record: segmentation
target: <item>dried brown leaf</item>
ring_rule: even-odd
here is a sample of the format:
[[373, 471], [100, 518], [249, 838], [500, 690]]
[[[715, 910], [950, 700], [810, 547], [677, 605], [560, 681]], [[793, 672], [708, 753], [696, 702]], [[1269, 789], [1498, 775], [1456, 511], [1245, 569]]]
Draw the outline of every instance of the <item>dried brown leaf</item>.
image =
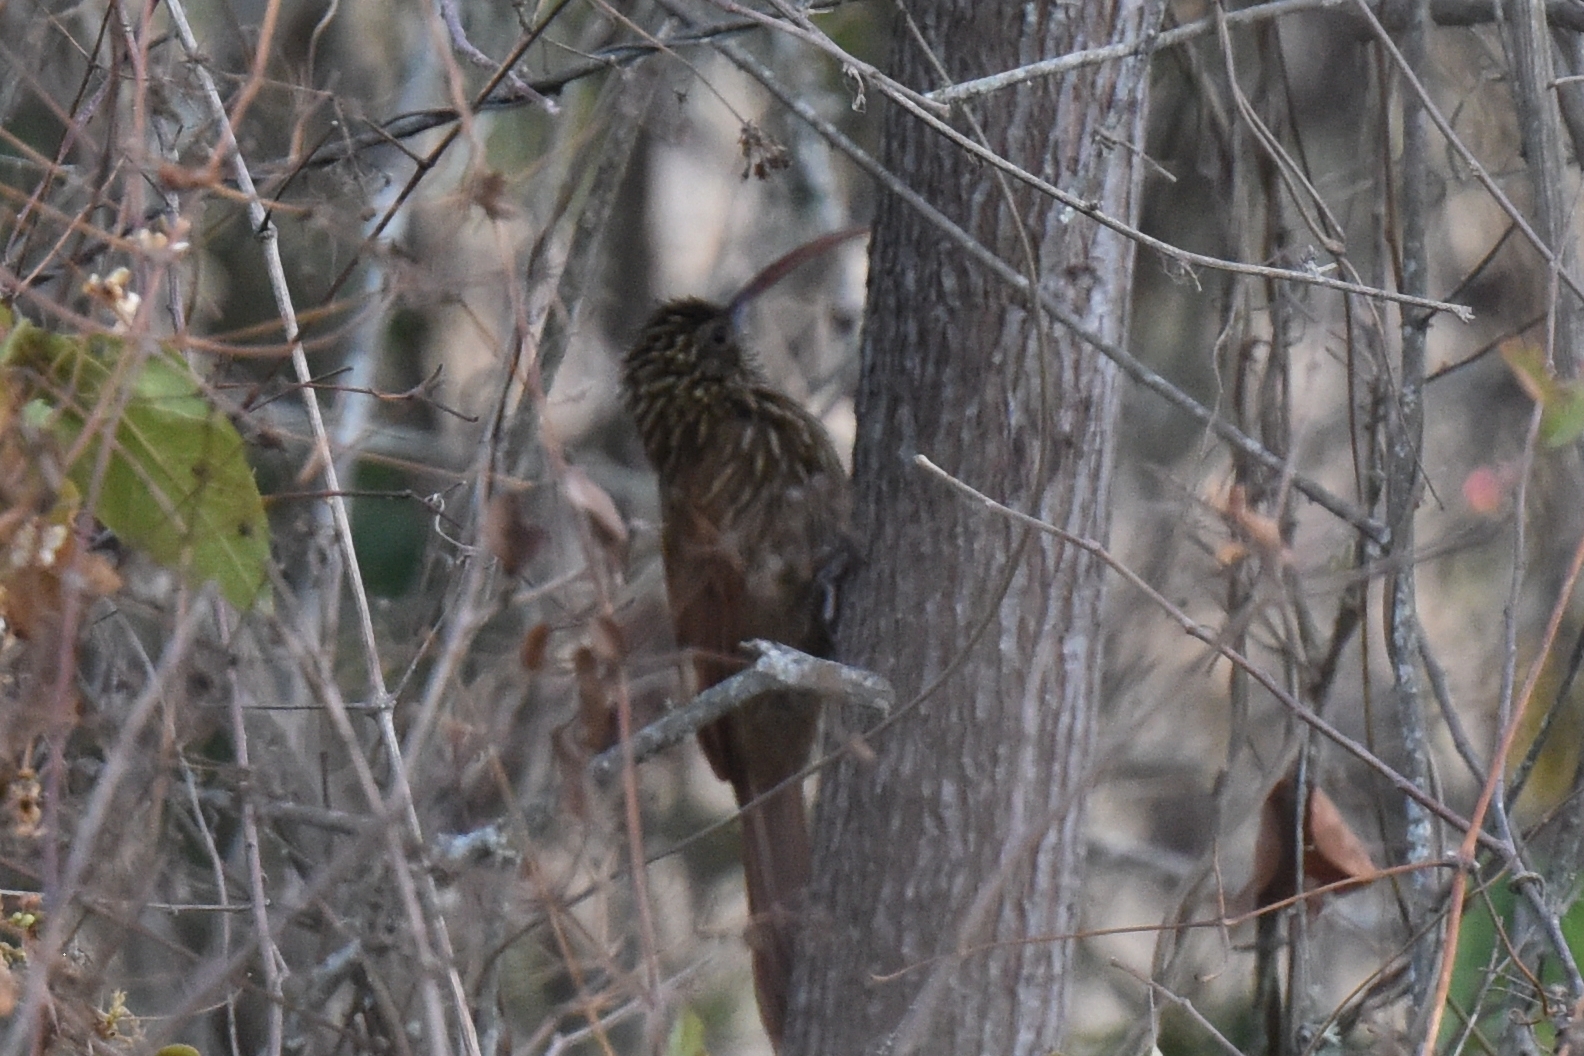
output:
[[614, 552], [612, 556], [620, 558], [628, 542], [628, 532], [626, 524], [610, 495], [577, 466], [568, 467], [563, 479], [563, 488], [567, 499], [575, 509], [586, 516], [602, 544]]
[[1347, 823], [1329, 796], [1317, 786], [1309, 797], [1306, 824], [1305, 870], [1307, 878], [1322, 886], [1349, 880], [1364, 880], [1379, 872], [1363, 843]]
[[1239, 483], [1231, 488], [1222, 510], [1224, 516], [1237, 535], [1246, 540], [1262, 553], [1273, 558], [1287, 558], [1287, 553], [1279, 521], [1253, 508], [1248, 504], [1246, 489]]
[[574, 653], [573, 659], [578, 695], [578, 727], [583, 746], [591, 752], [596, 753], [610, 746], [616, 740], [616, 717], [601, 669], [600, 661], [588, 646], [580, 646]]
[[516, 576], [537, 556], [549, 539], [548, 533], [541, 527], [528, 521], [523, 515], [520, 505], [515, 496], [499, 492], [491, 498], [484, 522], [483, 530], [485, 543], [488, 549], [500, 562], [508, 575]]
[[[1303, 852], [1304, 886], [1306, 890], [1347, 881], [1365, 882], [1378, 871], [1363, 843], [1347, 823], [1331, 798], [1317, 786], [1309, 794], [1303, 828], [1304, 845]], [[1290, 774], [1276, 783], [1262, 805], [1259, 833], [1256, 837], [1252, 875], [1244, 894], [1253, 893], [1255, 908], [1268, 907], [1295, 895], [1294, 864], [1297, 858], [1292, 820], [1295, 806], [1295, 780]]]
[[525, 634], [520, 647], [520, 658], [523, 666], [527, 671], [537, 672], [542, 670], [545, 664], [551, 633], [550, 625], [542, 621], [531, 626]]

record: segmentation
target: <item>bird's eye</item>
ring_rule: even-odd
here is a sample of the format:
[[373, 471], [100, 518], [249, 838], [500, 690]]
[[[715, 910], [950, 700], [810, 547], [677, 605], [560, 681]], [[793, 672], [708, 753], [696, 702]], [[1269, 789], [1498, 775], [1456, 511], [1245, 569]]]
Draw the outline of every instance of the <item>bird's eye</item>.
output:
[[731, 327], [728, 320], [721, 319], [713, 321], [706, 326], [703, 336], [703, 340], [706, 348], [712, 351], [721, 351], [727, 348], [731, 342]]

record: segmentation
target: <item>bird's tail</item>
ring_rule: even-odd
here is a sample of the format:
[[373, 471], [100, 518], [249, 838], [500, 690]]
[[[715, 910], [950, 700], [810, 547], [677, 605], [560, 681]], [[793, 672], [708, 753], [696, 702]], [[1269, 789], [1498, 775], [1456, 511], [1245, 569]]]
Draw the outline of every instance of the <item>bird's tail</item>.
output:
[[779, 1052], [791, 993], [794, 941], [801, 922], [805, 895], [810, 877], [810, 842], [801, 785], [795, 781], [769, 794], [743, 785], [735, 789], [742, 812], [744, 872], [750, 919], [746, 935], [752, 958], [755, 987], [762, 1021], [773, 1045]]

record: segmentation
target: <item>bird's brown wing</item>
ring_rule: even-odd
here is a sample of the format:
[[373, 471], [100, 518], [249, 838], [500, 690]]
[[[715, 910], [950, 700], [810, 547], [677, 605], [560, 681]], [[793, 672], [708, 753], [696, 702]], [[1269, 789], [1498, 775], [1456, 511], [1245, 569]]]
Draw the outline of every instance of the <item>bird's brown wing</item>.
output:
[[[698, 466], [697, 476], [666, 489], [663, 544], [667, 585], [678, 644], [689, 652], [700, 690], [719, 682], [745, 666], [739, 643], [752, 638], [770, 639], [814, 653], [827, 653], [829, 641], [822, 616], [821, 567], [845, 521], [845, 480], [822, 431], [805, 435], [742, 436], [734, 466], [782, 467], [781, 479], [745, 481], [706, 477], [711, 467]], [[817, 727], [818, 701], [812, 695], [789, 692], [769, 695], [699, 730], [699, 743], [717, 775], [731, 784], [742, 811], [745, 879], [751, 920], [748, 934], [761, 1017], [772, 1040], [779, 1044], [788, 1000], [797, 921], [809, 876], [810, 845], [801, 786], [790, 780], [807, 762]], [[770, 417], [770, 427], [820, 428], [794, 404], [795, 417]], [[789, 452], [805, 456], [803, 464], [776, 461]], [[754, 486], [753, 501], [740, 501], [743, 486]], [[777, 445], [775, 452], [755, 452], [754, 443]]]
[[[807, 760], [817, 724], [817, 701], [803, 694], [777, 693], [758, 700], [700, 729], [698, 740], [716, 775], [730, 784], [741, 809], [744, 871], [750, 919], [747, 936], [752, 956], [756, 995], [768, 1036], [779, 1047], [789, 998], [797, 920], [810, 872], [810, 845], [801, 784], [788, 781]], [[667, 516], [664, 545], [667, 581], [678, 644], [689, 651], [699, 688], [707, 688], [746, 666], [738, 643], [764, 633], [753, 628], [748, 582], [751, 574], [740, 546], [693, 510], [687, 517]]]

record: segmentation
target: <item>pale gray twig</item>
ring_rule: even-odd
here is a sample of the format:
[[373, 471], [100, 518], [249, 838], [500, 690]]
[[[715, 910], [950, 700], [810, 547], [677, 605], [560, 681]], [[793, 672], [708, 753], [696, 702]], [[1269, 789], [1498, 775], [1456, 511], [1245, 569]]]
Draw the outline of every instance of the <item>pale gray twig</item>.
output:
[[[447, 979], [464, 1043], [477, 1041], [471, 1029], [472, 1020], [447, 937], [442, 944], [443, 914], [427, 912], [397, 826], [379, 825], [400, 904], [407, 917], [410, 936], [422, 959], [419, 976], [431, 1036], [428, 1040], [436, 1056], [449, 1056], [452, 1050], [436, 975]], [[382, 790], [364, 753], [327, 658], [315, 651], [283, 621], [280, 638], [296, 660], [343, 746], [362, 795], [377, 820], [398, 819], [409, 836], [415, 832], [416, 824], [407, 820], [415, 808], [404, 780], [387, 797]], [[419, 870], [430, 905], [436, 905], [433, 881], [426, 871]], [[475, 1044], [468, 1045], [469, 1056], [480, 1056]], [[379, 717], [388, 720], [388, 712]]]
[[[1193, 252], [1156, 238], [1100, 209], [1096, 204], [1062, 189], [964, 135], [936, 114], [934, 103], [920, 103], [913, 92], [896, 86], [886, 78], [875, 78], [872, 82], [881, 92], [957, 146], [1014, 179], [1103, 226], [1190, 269], [1196, 267], [1315, 286], [1439, 312], [1449, 313], [1462, 322], [1471, 322], [1475, 316], [1468, 306], [1332, 278], [1314, 270], [1299, 270], [1246, 263]], [[845, 56], [845, 52], [811, 27], [801, 27], [797, 34], [801, 39], [812, 33], [823, 38], [822, 49]], [[743, 65], [729, 45], [723, 42], [717, 46], [739, 66]], [[662, 0], [662, 6], [681, 15], [681, 6], [672, 0]], [[769, 26], [792, 32], [786, 23], [770, 20]], [[843, 60], [858, 68], [862, 64], [849, 56]], [[723, 6], [735, 11], [740, 9], [721, 0]]]
[[435, 864], [453, 868], [468, 865], [492, 864], [498, 866], [511, 866], [521, 863], [521, 854], [511, 843], [505, 831], [498, 821], [464, 833], [448, 833], [437, 836], [431, 845], [431, 859]]
[[1112, 958], [1111, 965], [1148, 987], [1157, 994], [1183, 1009], [1197, 1024], [1213, 1038], [1220, 1047], [1232, 1056], [1243, 1056], [1243, 1052], [1228, 1038], [1186, 998], [1179, 995], [1167, 987], [1153, 979], [1142, 975], [1118, 960]]
[[[453, 48], [465, 57], [471, 64], [484, 69], [497, 70], [501, 65], [474, 45], [468, 37], [462, 24], [456, 0], [438, 0], [439, 15], [451, 38]], [[510, 92], [530, 101], [552, 115], [559, 113], [560, 107], [558, 103], [538, 92], [508, 67], [505, 72], [505, 84]]]
[[249, 900], [254, 928], [258, 939], [263, 980], [267, 1003], [266, 1056], [281, 1056], [284, 1040], [284, 961], [273, 939], [270, 925], [268, 888], [262, 859], [255, 794], [257, 785], [252, 769], [251, 754], [242, 698], [244, 690], [236, 665], [228, 668], [229, 694], [229, 719], [231, 723], [236, 765], [245, 782], [241, 797], [241, 832], [248, 879]]
[[1467, 735], [1452, 699], [1446, 672], [1434, 652], [1421, 625], [1416, 632], [1420, 655], [1420, 661], [1425, 670], [1429, 687], [1441, 713], [1443, 720], [1456, 751], [1474, 779], [1481, 779], [1487, 770]]
[[782, 0], [769, 0], [781, 13], [781, 19], [729, 0], [714, 0], [715, 5], [724, 11], [758, 23], [763, 27], [791, 35], [824, 52], [842, 64], [845, 73], [881, 87], [887, 93], [908, 99], [913, 105], [925, 108], [943, 117], [949, 114], [949, 107], [895, 80], [876, 67], [853, 56], [816, 27], [809, 19], [807, 13]]
[[[1041, 77], [1054, 76], [1087, 66], [1125, 58], [1147, 49], [1157, 50], [1187, 43], [1213, 30], [1215, 19], [1211, 16], [1165, 31], [1150, 39], [1123, 42], [1057, 56], [925, 93], [925, 98], [933, 102], [953, 103], [999, 91]], [[1329, 10], [1342, 6], [1348, 0], [1274, 0], [1225, 13], [1227, 24], [1251, 23], [1296, 13]], [[1438, 0], [1431, 4], [1431, 21], [1440, 26], [1464, 26], [1494, 21], [1497, 8], [1495, 0]], [[1584, 12], [1574, 0], [1551, 0], [1544, 6], [1552, 27], [1577, 31], [1584, 28]]]
[[[1392, 672], [1394, 722], [1389, 724], [1400, 746], [1407, 777], [1421, 789], [1432, 789], [1431, 763], [1423, 713], [1419, 658], [1416, 568], [1416, 514], [1424, 483], [1420, 468], [1424, 439], [1424, 386], [1429, 318], [1404, 312], [1401, 319], [1400, 362], [1395, 397], [1388, 402], [1384, 425], [1385, 518], [1391, 533], [1383, 557], [1399, 559], [1386, 575], [1386, 653]], [[1401, 286], [1406, 292], [1423, 293], [1428, 289], [1429, 148], [1426, 100], [1407, 91], [1401, 95], [1402, 173], [1398, 197], [1401, 204]], [[1436, 879], [1421, 871], [1406, 879], [1409, 930], [1417, 935], [1410, 957], [1409, 985], [1416, 1007], [1424, 1007], [1433, 988], [1437, 938], [1425, 925], [1437, 902]], [[1400, 35], [1404, 77], [1428, 69], [1428, 4], [1421, 0], [1408, 6], [1409, 22]], [[1428, 812], [1412, 799], [1403, 802], [1403, 853], [1406, 861], [1426, 860], [1436, 853], [1437, 837]]]
[[[779, 643], [755, 640], [744, 644], [760, 655], [753, 665], [700, 693], [691, 702], [635, 733], [630, 744], [635, 765], [677, 744], [711, 722], [770, 693], [799, 689], [862, 706], [884, 714], [895, 702], [895, 693], [887, 680], [873, 672], [814, 657]], [[624, 753], [619, 745], [596, 756], [588, 765], [590, 776], [603, 784], [620, 772]]]
[[543, 1056], [557, 1056], [579, 1043], [597, 1035], [645, 1010], [644, 1004], [639, 1000], [633, 1000], [615, 1009], [591, 1023], [566, 1033], [556, 1033], [545, 1050]]
[[[1135, 41], [1126, 41], [1052, 57], [999, 73], [978, 78], [926, 93], [925, 98], [933, 102], [952, 103], [998, 91], [1034, 79], [1062, 74], [1086, 66], [1126, 58], [1147, 49], [1156, 50], [1185, 43], [1215, 29], [1216, 17], [1211, 16]], [[1347, 0], [1275, 0], [1224, 14], [1228, 25], [1267, 19], [1301, 11], [1311, 11], [1340, 6]]]

